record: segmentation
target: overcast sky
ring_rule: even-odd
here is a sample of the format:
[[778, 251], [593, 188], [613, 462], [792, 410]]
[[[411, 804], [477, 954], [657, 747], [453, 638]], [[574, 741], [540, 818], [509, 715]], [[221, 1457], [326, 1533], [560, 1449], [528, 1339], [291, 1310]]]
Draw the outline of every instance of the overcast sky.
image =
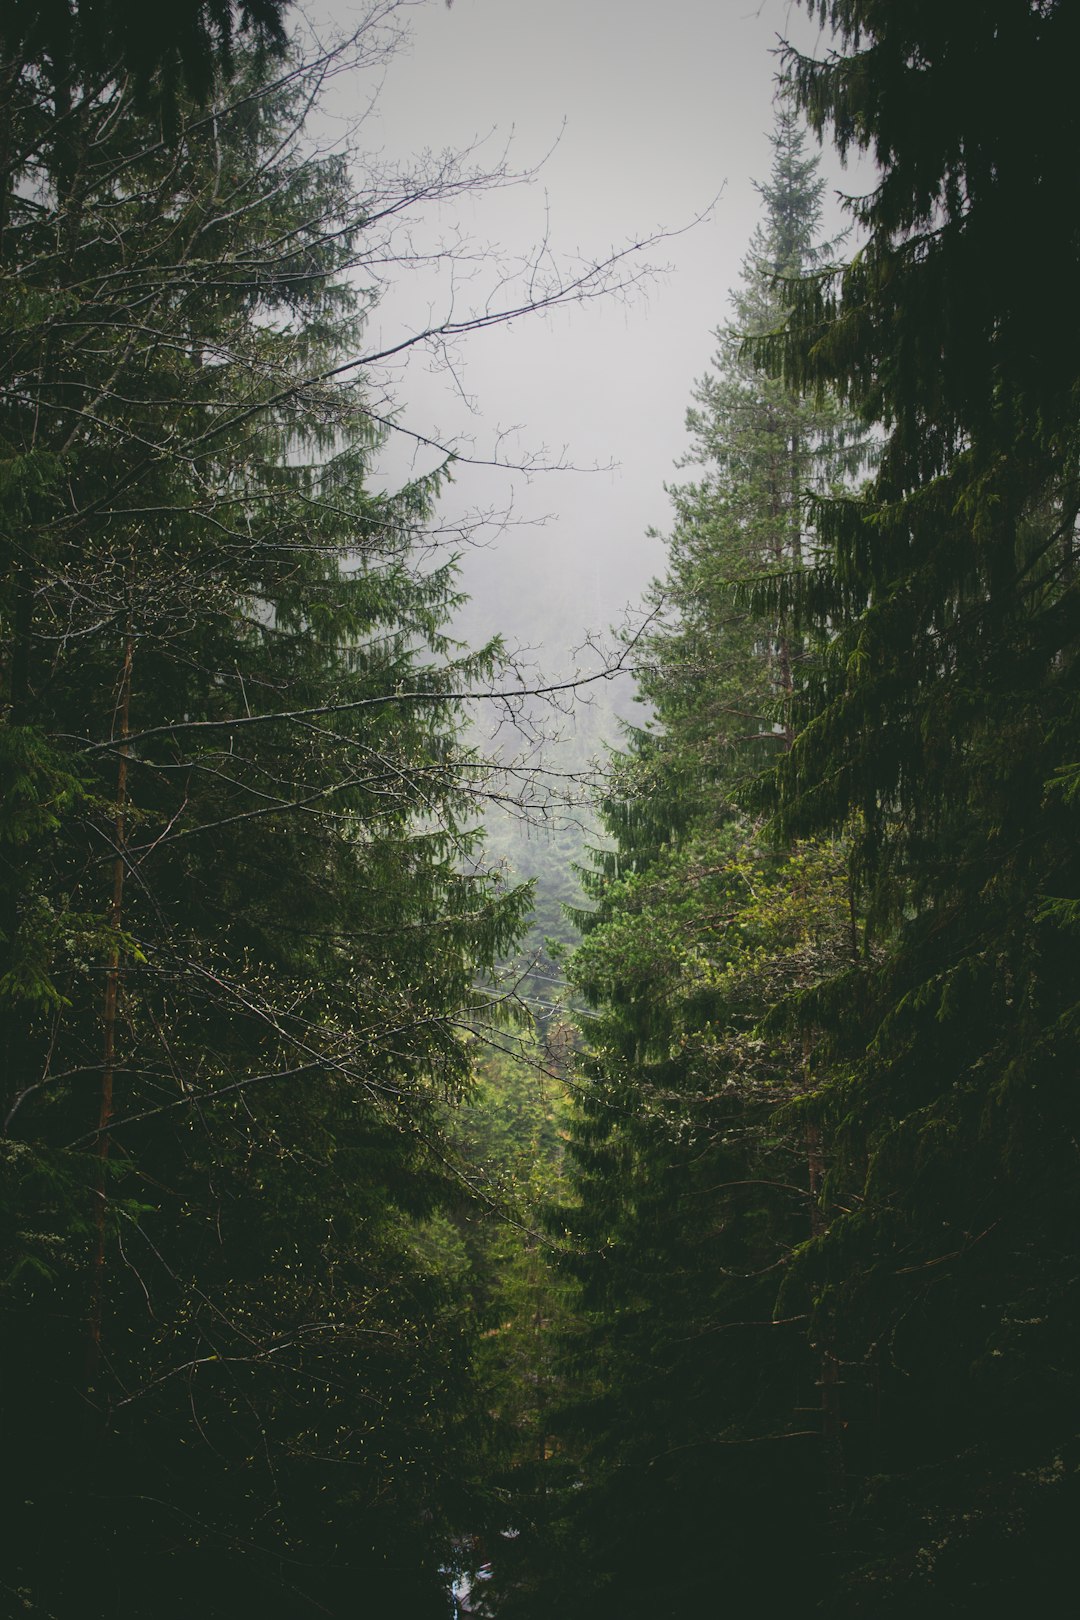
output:
[[[498, 543], [467, 561], [467, 584], [479, 604], [481, 627], [527, 638], [528, 604], [553, 579], [571, 587], [566, 643], [611, 621], [663, 566], [663, 548], [644, 533], [669, 521], [664, 485], [686, 445], [683, 421], [693, 381], [704, 369], [760, 208], [752, 181], [767, 175], [779, 35], [820, 51], [823, 42], [792, 0], [453, 0], [404, 6], [410, 37], [386, 67], [376, 109], [365, 121], [361, 144], [390, 156], [481, 145], [480, 161], [492, 162], [510, 140], [510, 166], [527, 171], [547, 156], [532, 184], [460, 205], [459, 228], [517, 255], [545, 236], [556, 259], [597, 258], [659, 230], [680, 232], [648, 253], [651, 262], [671, 266], [623, 301], [598, 302], [472, 336], [462, 345], [453, 383], [420, 352], [392, 382], [406, 423], [420, 433], [467, 443], [480, 459], [494, 453], [499, 429], [520, 429], [500, 446], [513, 460], [530, 452], [612, 471], [544, 473], [525, 480], [487, 469], [462, 470], [444, 503], [444, 516], [513, 501], [518, 522]], [[381, 307], [374, 336], [389, 340], [424, 323], [433, 292], [402, 273]], [[320, 0], [317, 11], [343, 27], [363, 8], [342, 0]], [[350, 111], [368, 94], [370, 85], [334, 89]], [[826, 153], [829, 186], [856, 187]], [[403, 441], [387, 463], [391, 474], [406, 463]], [[431, 224], [441, 232], [454, 226], [442, 209]]]

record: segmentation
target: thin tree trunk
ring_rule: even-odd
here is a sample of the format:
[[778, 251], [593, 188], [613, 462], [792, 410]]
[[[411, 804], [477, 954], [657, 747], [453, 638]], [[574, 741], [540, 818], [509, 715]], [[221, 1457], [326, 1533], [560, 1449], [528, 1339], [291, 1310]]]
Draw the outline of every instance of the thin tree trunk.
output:
[[32, 633], [33, 598], [33, 578], [29, 562], [24, 562], [16, 569], [14, 583], [15, 604], [13, 614], [10, 674], [10, 720], [13, 725], [22, 725], [26, 723], [30, 691], [30, 649]]
[[[835, 1525], [841, 1513], [844, 1497], [843, 1421], [841, 1416], [839, 1362], [827, 1338], [818, 1345], [822, 1424], [829, 1514]], [[824, 1233], [827, 1224], [821, 1204], [821, 1195], [825, 1173], [825, 1161], [820, 1127], [815, 1123], [807, 1123], [804, 1140], [807, 1163], [811, 1236], [816, 1238]], [[789, 463], [791, 515], [788, 564], [801, 569], [803, 557], [802, 536], [798, 505], [797, 490], [801, 446], [796, 429], [792, 434]], [[786, 627], [782, 621], [778, 628], [778, 646], [781, 686], [786, 706], [783, 747], [788, 752], [795, 742], [790, 709], [794, 686], [791, 649]], [[803, 1036], [803, 1074], [805, 1091], [810, 1089], [809, 1064], [810, 1051], [809, 1036]], [[777, 562], [782, 562], [785, 548], [783, 540], [777, 540]]]
[[[839, 1361], [832, 1347], [830, 1334], [826, 1328], [817, 1346], [819, 1358], [819, 1385], [821, 1392], [822, 1435], [824, 1446], [827, 1503], [830, 1520], [836, 1528], [842, 1515], [845, 1492], [845, 1471], [843, 1449], [843, 1420], [841, 1412]], [[820, 1128], [816, 1123], [808, 1123], [804, 1131], [809, 1183], [811, 1235], [816, 1238], [825, 1232], [827, 1224], [821, 1205], [821, 1193], [825, 1172], [825, 1164]]]
[[128, 756], [127, 739], [130, 734], [130, 705], [134, 639], [128, 630], [117, 711], [119, 750], [114, 827], [110, 921], [111, 940], [105, 983], [103, 1014], [103, 1061], [98, 1123], [95, 1217], [96, 1240], [92, 1273], [87, 1362], [87, 1387], [92, 1395], [100, 1363], [107, 1226], [107, 1168], [111, 1145], [111, 1126], [114, 1114], [114, 1090], [117, 1008], [121, 974], [121, 937], [126, 851], [126, 819]]

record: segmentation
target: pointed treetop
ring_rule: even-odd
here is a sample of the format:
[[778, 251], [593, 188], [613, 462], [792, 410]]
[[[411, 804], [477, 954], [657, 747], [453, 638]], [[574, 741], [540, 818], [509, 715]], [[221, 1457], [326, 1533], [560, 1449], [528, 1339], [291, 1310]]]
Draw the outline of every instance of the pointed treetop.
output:
[[820, 256], [822, 250], [817, 238], [820, 225], [824, 182], [820, 176], [820, 159], [816, 152], [806, 153], [807, 133], [800, 115], [789, 96], [782, 94], [777, 98], [775, 127], [769, 138], [774, 155], [768, 181], [754, 183], [766, 206], [764, 232], [775, 274], [796, 273], [805, 269]]

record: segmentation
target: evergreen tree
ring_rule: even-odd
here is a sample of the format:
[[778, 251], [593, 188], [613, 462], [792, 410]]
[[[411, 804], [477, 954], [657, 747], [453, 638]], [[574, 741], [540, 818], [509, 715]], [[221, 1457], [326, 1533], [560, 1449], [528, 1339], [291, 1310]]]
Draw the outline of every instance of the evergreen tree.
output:
[[471, 1056], [459, 1026], [477, 980], [514, 939], [525, 900], [475, 869], [472, 799], [454, 695], [490, 667], [495, 649], [463, 655], [443, 629], [454, 601], [452, 571], [416, 561], [435, 481], [383, 498], [364, 487], [375, 438], [362, 390], [329, 376], [356, 344], [364, 302], [347, 284], [368, 211], [339, 160], [305, 155], [298, 139], [310, 83], [291, 68], [275, 84], [252, 55], [205, 108], [177, 99], [172, 135], [123, 79], [81, 82], [77, 137], [61, 150], [34, 138], [51, 116], [32, 68], [12, 102], [23, 160], [4, 238], [3, 564], [5, 801], [3, 887], [5, 1502], [11, 1602], [56, 1617], [349, 1613], [358, 1600], [417, 1616], [446, 1612], [440, 1564], [471, 1506], [469, 1330], [428, 1228], [460, 1195], [442, 1123], [444, 1105], [470, 1084]]
[[1075, 1136], [1077, 844], [1077, 406], [1080, 359], [1074, 327], [1060, 319], [1078, 268], [1071, 168], [1078, 114], [1069, 83], [1080, 19], [1067, 3], [874, 4], [848, 0], [807, 6], [838, 30], [840, 49], [824, 62], [789, 54], [789, 74], [815, 127], [877, 157], [880, 180], [853, 208], [867, 242], [843, 271], [793, 288], [790, 330], [762, 346], [793, 382], [836, 389], [884, 432], [880, 469], [861, 499], [819, 503], [820, 566], [787, 594], [803, 624], [827, 626], [831, 640], [796, 702], [797, 739], [766, 796], [786, 839], [854, 825], [856, 864], [870, 918], [867, 956], [803, 1008], [826, 1030], [841, 1074], [819, 1100], [859, 1194], [807, 1261], [806, 1282], [842, 1332], [845, 1359], [876, 1371], [880, 1415], [850, 1439], [858, 1452], [850, 1574], [833, 1609], [862, 1615], [1009, 1612], [1061, 1579], [1062, 1526], [1076, 1506], [1074, 1343], [1077, 1321]]
[[[815, 544], [803, 521], [803, 491], [836, 483], [857, 450], [830, 402], [810, 403], [757, 369], [745, 355], [746, 337], [773, 330], [782, 314], [781, 280], [819, 263], [820, 182], [791, 108], [780, 106], [764, 209], [711, 373], [698, 386], [688, 419], [698, 480], [676, 487], [668, 573], [653, 597], [664, 617], [648, 641], [641, 687], [657, 715], [615, 767], [604, 819], [615, 844], [582, 879], [595, 908], [577, 915], [586, 940], [571, 959], [570, 976], [598, 1013], [586, 1023], [586, 1073], [570, 1144], [575, 1197], [552, 1217], [579, 1283], [582, 1326], [568, 1353], [578, 1392], [562, 1431], [582, 1473], [561, 1496], [553, 1535], [560, 1612], [651, 1617], [708, 1612], [722, 1584], [726, 1601], [780, 1608], [825, 1579], [834, 1411], [807, 1418], [820, 1399], [821, 1353], [808, 1344], [802, 1312], [777, 1313], [778, 1280], [792, 1251], [809, 1240], [825, 1213], [819, 1155], [809, 1154], [803, 1130], [779, 1122], [811, 1082], [799, 1033], [765, 1035], [762, 1022], [776, 1003], [832, 974], [851, 949], [843, 856], [827, 845], [771, 852], [736, 803], [741, 785], [791, 740], [787, 716], [797, 668], [811, 650], [781, 615], [766, 619], [742, 603], [750, 579], [803, 569]], [[780, 1533], [788, 1552], [782, 1568], [767, 1553]], [[553, 1601], [553, 1586], [540, 1583], [540, 1605]]]
[[[667, 542], [669, 568], [651, 595], [658, 626], [645, 641], [638, 685], [664, 730], [655, 743], [642, 731], [633, 736], [632, 776], [650, 770], [667, 785], [652, 801], [684, 826], [705, 818], [729, 820], [740, 783], [791, 741], [788, 709], [799, 667], [811, 650], [781, 612], [768, 621], [747, 598], [750, 581], [799, 572], [812, 558], [816, 540], [805, 519], [805, 494], [811, 489], [833, 488], [857, 468], [865, 451], [861, 439], [828, 396], [809, 400], [764, 372], [747, 351], [747, 341], [778, 330], [785, 318], [784, 290], [790, 279], [826, 263], [832, 246], [819, 240], [822, 186], [794, 110], [784, 102], [778, 106], [770, 180], [759, 188], [766, 216], [753, 235], [732, 305], [732, 319], [717, 331], [712, 368], [696, 386], [686, 422], [692, 446], [680, 466], [699, 470], [699, 477], [669, 488], [676, 521]], [[642, 840], [677, 838], [678, 825], [651, 827], [646, 794], [626, 786], [639, 827], [633, 844], [628, 829], [619, 828], [625, 855]]]

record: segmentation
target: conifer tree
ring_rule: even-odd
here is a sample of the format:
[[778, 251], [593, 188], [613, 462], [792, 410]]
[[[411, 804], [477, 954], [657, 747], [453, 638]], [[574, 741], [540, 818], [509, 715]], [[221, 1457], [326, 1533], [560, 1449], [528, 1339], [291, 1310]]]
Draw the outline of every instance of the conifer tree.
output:
[[[818, 264], [821, 185], [793, 111], [782, 104], [773, 138], [774, 164], [729, 324], [720, 330], [714, 368], [697, 387], [688, 420], [697, 479], [671, 490], [676, 513], [667, 574], [653, 595], [662, 620], [649, 639], [640, 684], [657, 717], [615, 767], [604, 819], [615, 844], [582, 879], [595, 908], [577, 915], [586, 939], [571, 960], [570, 976], [597, 1012], [586, 1024], [587, 1064], [569, 1150], [576, 1170], [573, 1202], [555, 1217], [579, 1283], [584, 1326], [570, 1353], [580, 1398], [565, 1420], [568, 1445], [579, 1448], [584, 1487], [567, 1491], [558, 1566], [572, 1572], [574, 1589], [558, 1593], [564, 1612], [647, 1616], [708, 1612], [722, 1583], [726, 1601], [780, 1608], [822, 1578], [828, 1550], [822, 1420], [811, 1417], [821, 1365], [797, 1312], [776, 1321], [778, 1278], [792, 1250], [811, 1238], [818, 1198], [801, 1131], [780, 1127], [777, 1113], [809, 1084], [801, 1038], [762, 1033], [773, 1004], [831, 974], [850, 949], [843, 856], [828, 845], [771, 853], [737, 803], [741, 786], [789, 741], [788, 710], [797, 670], [811, 650], [782, 617], [766, 618], [743, 604], [748, 580], [803, 569], [815, 545], [802, 516], [805, 489], [833, 485], [857, 452], [841, 415], [827, 400], [810, 403], [754, 366], [744, 351], [747, 337], [773, 330], [782, 317], [782, 279]], [[781, 1533], [789, 1553], [783, 1569], [769, 1569], [766, 1545]]]
[[1077, 8], [1064, 3], [892, 4], [808, 4], [839, 32], [839, 50], [821, 62], [789, 52], [789, 77], [816, 128], [877, 158], [880, 179], [853, 207], [866, 243], [842, 271], [793, 288], [790, 329], [762, 347], [793, 382], [835, 389], [884, 433], [880, 469], [861, 499], [818, 503], [821, 564], [787, 595], [801, 624], [827, 626], [831, 640], [796, 702], [797, 740], [765, 797], [785, 838], [851, 827], [874, 949], [803, 1008], [827, 1032], [843, 1079], [823, 1089], [819, 1111], [843, 1149], [858, 1197], [807, 1262], [807, 1286], [843, 1328], [845, 1359], [875, 1371], [878, 1417], [865, 1427], [848, 1575], [834, 1613], [1005, 1613], [1056, 1584], [1062, 1522], [1075, 1508], [1073, 1341], [1077, 1326], [1075, 1141], [1077, 840], [1077, 408], [1080, 362], [1074, 325], [1060, 319], [1078, 268], [1071, 170], [1078, 114], [1068, 80], [1079, 42]]
[[455, 594], [451, 567], [425, 565], [421, 542], [437, 479], [380, 497], [365, 487], [377, 438], [362, 388], [329, 375], [357, 346], [364, 301], [349, 283], [368, 212], [340, 160], [305, 153], [300, 136], [309, 77], [247, 55], [206, 106], [178, 97], [167, 142], [158, 111], [120, 79], [80, 82], [79, 138], [61, 151], [35, 139], [50, 113], [33, 70], [11, 104], [24, 155], [4, 238], [3, 569], [4, 953], [0, 992], [4, 1054], [4, 1406], [6, 1589], [23, 1608], [68, 1619], [350, 1612], [357, 1598], [418, 1617], [445, 1612], [442, 1563], [471, 1488], [466, 1310], [424, 1237], [433, 1216], [461, 1196], [441, 1122], [445, 1103], [468, 1087], [472, 1060], [459, 1026], [477, 980], [513, 940], [524, 904], [471, 861], [475, 819], [455, 696], [491, 666], [494, 649], [464, 654], [444, 632]]

